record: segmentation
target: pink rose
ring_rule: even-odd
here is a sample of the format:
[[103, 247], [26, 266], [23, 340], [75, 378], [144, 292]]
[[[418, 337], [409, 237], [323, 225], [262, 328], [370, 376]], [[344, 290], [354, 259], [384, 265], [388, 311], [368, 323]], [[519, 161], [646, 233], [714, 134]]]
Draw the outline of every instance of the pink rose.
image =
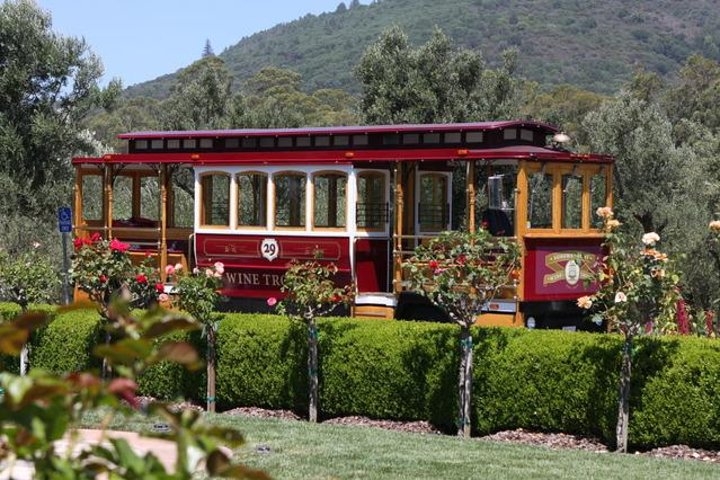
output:
[[269, 307], [274, 307], [277, 303], [277, 299], [274, 297], [270, 297], [267, 299], [267, 303]]
[[176, 271], [176, 268], [172, 265], [168, 265], [165, 267], [165, 271], [166, 275], [174, 275]]

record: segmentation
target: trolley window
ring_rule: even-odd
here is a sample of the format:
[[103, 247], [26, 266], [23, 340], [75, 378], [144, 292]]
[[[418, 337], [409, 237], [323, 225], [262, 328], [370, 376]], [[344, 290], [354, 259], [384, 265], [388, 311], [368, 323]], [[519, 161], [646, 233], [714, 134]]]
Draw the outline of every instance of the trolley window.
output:
[[103, 179], [101, 175], [82, 175], [82, 218], [87, 221], [101, 221], [103, 216], [102, 208], [103, 206]]
[[266, 174], [255, 172], [244, 172], [237, 175], [236, 179], [238, 187], [238, 226], [252, 226], [263, 227], [267, 225], [267, 188], [268, 178]]
[[344, 228], [346, 224], [346, 200], [347, 178], [345, 174], [336, 172], [327, 172], [313, 175], [313, 211], [314, 227], [319, 228]]
[[562, 177], [562, 211], [561, 215], [562, 221], [562, 228], [569, 229], [579, 229], [582, 225], [582, 205], [583, 177], [565, 173]]
[[377, 172], [363, 172], [358, 175], [357, 180], [357, 189], [356, 222], [358, 227], [369, 229], [383, 229], [388, 221], [388, 201], [386, 197], [386, 177], [383, 173]]
[[552, 191], [553, 179], [552, 175], [542, 172], [536, 172], [529, 177], [528, 216], [528, 228], [552, 228]]
[[[597, 210], [600, 207], [606, 206], [607, 203], [606, 198], [606, 180], [605, 176], [602, 172], [591, 176], [590, 182], [591, 209], [590, 214], [593, 215]], [[599, 220], [600, 225], [602, 223], [600, 218]]]
[[449, 215], [448, 194], [448, 190], [449, 184], [447, 175], [439, 173], [422, 173], [419, 178], [419, 188], [418, 195], [420, 200], [418, 204], [418, 222], [420, 227], [420, 231], [427, 232], [436, 232], [441, 231], [447, 228]]
[[306, 198], [306, 178], [303, 173], [295, 172], [285, 172], [274, 175], [275, 193], [275, 225], [279, 227], [305, 227]]
[[201, 220], [201, 225], [220, 226], [229, 226], [229, 208], [230, 186], [230, 176], [225, 173], [209, 173], [201, 176], [201, 193], [202, 197]]

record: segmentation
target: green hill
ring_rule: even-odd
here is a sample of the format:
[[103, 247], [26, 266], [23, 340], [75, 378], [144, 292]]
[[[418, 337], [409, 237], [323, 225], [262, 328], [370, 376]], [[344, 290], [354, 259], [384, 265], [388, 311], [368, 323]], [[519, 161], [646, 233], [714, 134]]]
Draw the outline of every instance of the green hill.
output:
[[[390, 25], [400, 25], [414, 44], [426, 42], [435, 26], [439, 27], [459, 46], [479, 50], [488, 62], [495, 63], [504, 49], [514, 47], [519, 50], [520, 74], [545, 86], [568, 83], [593, 91], [607, 93], [615, 91], [637, 66], [666, 75], [673, 74], [690, 54], [695, 52], [720, 62], [720, 11], [715, 0], [605, 0], [601, 2], [590, 0], [397, 0], [378, 0], [368, 5], [360, 5], [356, 0], [348, 9], [343, 2], [333, 14], [309, 15], [292, 22], [281, 24], [243, 39], [220, 54], [237, 80], [235, 86], [267, 64], [292, 69], [302, 74], [305, 88], [312, 90], [323, 87], [340, 88], [353, 92], [359, 89], [352, 72], [364, 50]], [[175, 74], [169, 74], [131, 87], [126, 92], [131, 96], [166, 97]]]

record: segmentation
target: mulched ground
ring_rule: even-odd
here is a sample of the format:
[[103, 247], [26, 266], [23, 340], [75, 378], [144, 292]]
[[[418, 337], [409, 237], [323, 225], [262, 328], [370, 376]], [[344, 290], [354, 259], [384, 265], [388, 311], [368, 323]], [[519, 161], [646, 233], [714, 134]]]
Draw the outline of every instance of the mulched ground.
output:
[[[483, 437], [477, 437], [478, 440], [504, 442], [537, 446], [553, 449], [572, 449], [600, 453], [610, 452], [607, 446], [594, 439], [560, 433], [547, 433], [533, 432], [522, 429], [497, 432]], [[350, 416], [324, 420], [323, 424], [362, 426], [427, 435], [441, 435], [442, 433], [427, 422], [423, 421], [405, 422], [386, 420], [379, 420], [356, 416]], [[635, 454], [661, 458], [702, 461], [720, 464], [720, 451], [713, 451], [694, 448], [683, 445], [674, 445], [643, 452], [635, 452]], [[279, 418], [289, 420], [303, 420], [293, 412], [284, 410], [271, 410], [249, 407], [231, 409], [221, 413], [229, 415], [238, 415], [261, 418]]]

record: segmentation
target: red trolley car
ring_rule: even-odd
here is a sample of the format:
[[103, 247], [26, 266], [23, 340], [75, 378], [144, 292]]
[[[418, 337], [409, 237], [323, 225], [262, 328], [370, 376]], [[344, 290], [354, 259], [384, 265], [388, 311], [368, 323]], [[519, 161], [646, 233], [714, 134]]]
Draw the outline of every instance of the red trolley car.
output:
[[337, 265], [344, 281], [353, 281], [358, 288], [353, 315], [389, 318], [423, 318], [433, 315], [424, 300], [406, 291], [401, 265], [417, 244], [447, 229], [486, 227], [494, 234], [516, 238], [524, 254], [518, 283], [508, 286], [505, 296], [489, 303], [479, 323], [536, 327], [578, 327], [577, 298], [595, 289], [587, 279], [590, 266], [601, 252], [602, 234], [593, 215], [599, 206], [611, 206], [613, 159], [604, 155], [572, 153], [563, 149], [558, 129], [532, 120], [453, 124], [322, 127], [294, 129], [256, 129], [204, 131], [133, 132], [118, 136], [127, 142], [127, 152], [72, 160], [76, 170], [74, 233], [81, 238], [98, 231], [104, 238], [117, 238], [131, 244], [131, 253], [139, 257], [156, 256], [162, 273], [166, 264], [182, 263], [186, 268], [207, 266], [219, 261], [225, 265], [224, 292], [240, 309], [263, 310], [267, 298], [278, 295], [288, 260], [313, 258], [317, 251]]

